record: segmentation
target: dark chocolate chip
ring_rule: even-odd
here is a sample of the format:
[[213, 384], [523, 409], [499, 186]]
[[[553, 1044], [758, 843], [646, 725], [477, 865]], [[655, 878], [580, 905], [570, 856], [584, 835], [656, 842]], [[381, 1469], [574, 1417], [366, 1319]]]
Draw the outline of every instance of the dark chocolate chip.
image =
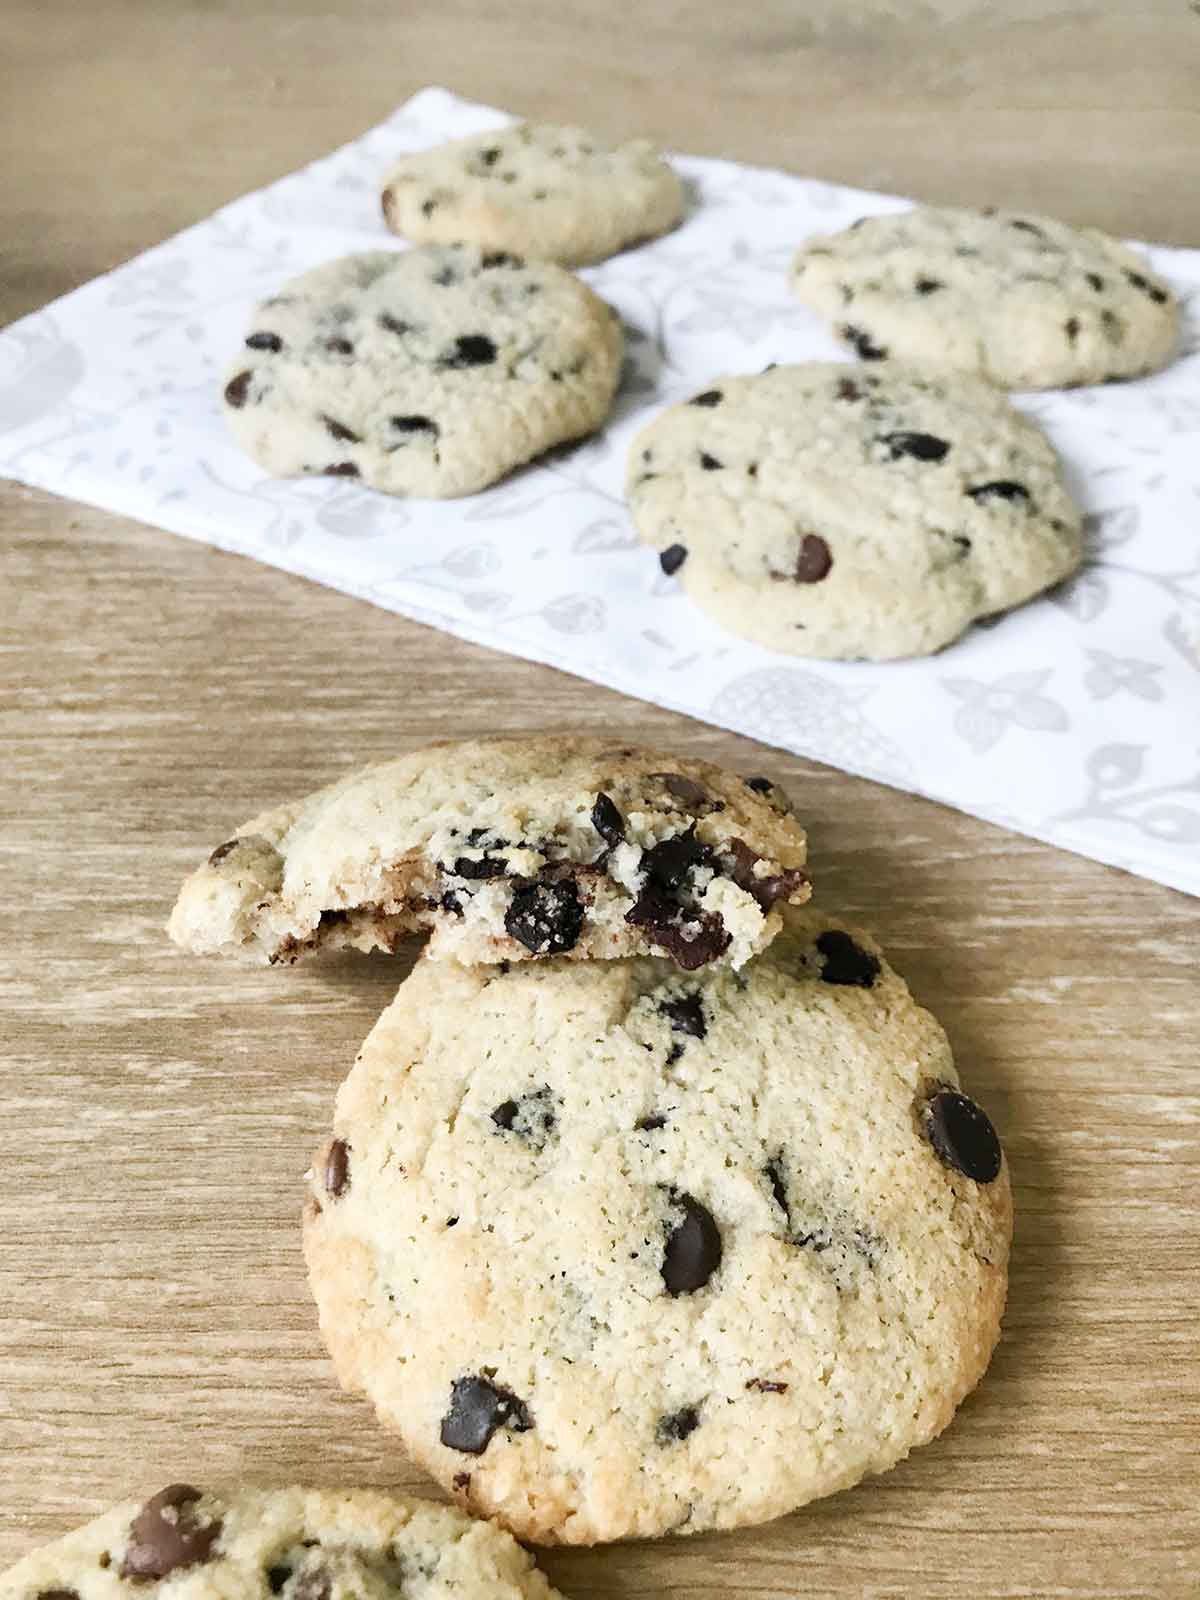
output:
[[346, 1142], [340, 1139], [333, 1139], [330, 1144], [326, 1153], [323, 1177], [323, 1185], [327, 1193], [336, 1198], [344, 1193], [349, 1183], [349, 1150]]
[[996, 480], [965, 489], [966, 495], [980, 504], [991, 499], [1000, 499], [1010, 502], [1032, 503], [1030, 493], [1026, 486], [1014, 480]]
[[1123, 269], [1126, 278], [1130, 284], [1148, 295], [1153, 302], [1161, 304], [1166, 302], [1169, 297], [1165, 291], [1153, 284], [1141, 274], [1127, 269]]
[[556, 954], [572, 949], [578, 941], [583, 926], [584, 910], [575, 883], [569, 880], [556, 883], [533, 883], [515, 892], [505, 918], [506, 931], [534, 955]]
[[253, 374], [249, 369], [238, 374], [227, 383], [224, 392], [225, 402], [234, 409], [241, 409], [245, 404]]
[[748, 787], [755, 792], [764, 795], [769, 794], [773, 787], [772, 780], [763, 776], [750, 776], [743, 780]]
[[863, 392], [857, 384], [851, 379], [843, 377], [839, 379], [835, 393], [837, 399], [845, 401], [857, 401], [863, 397]]
[[907, 456], [921, 461], [936, 462], [943, 460], [951, 448], [948, 442], [930, 434], [921, 432], [899, 431], [883, 436], [881, 442], [888, 446], [892, 459], [899, 459]]
[[247, 337], [245, 341], [247, 347], [252, 349], [279, 352], [283, 347], [283, 341], [278, 335], [270, 332], [263, 331], [254, 333]]
[[700, 1419], [698, 1408], [689, 1405], [673, 1413], [662, 1416], [656, 1426], [656, 1442], [661, 1445], [684, 1441], [699, 1425]]
[[832, 568], [833, 560], [828, 544], [820, 535], [806, 533], [802, 538], [793, 577], [795, 582], [806, 584], [818, 582], [824, 579]]
[[592, 825], [607, 845], [611, 848], [622, 842], [625, 836], [625, 822], [619, 810], [611, 797], [604, 793], [598, 793], [591, 812]]
[[436, 439], [440, 433], [439, 425], [430, 418], [420, 415], [391, 416], [390, 421], [391, 426], [399, 432], [408, 434], [423, 433], [429, 434]]
[[699, 807], [709, 805], [711, 798], [708, 791], [700, 784], [680, 774], [665, 772], [649, 774], [650, 780], [659, 782], [674, 799], [689, 807]]
[[[487, 880], [502, 876], [506, 873], [508, 865], [507, 858], [492, 855], [490, 851], [477, 858], [458, 856], [451, 869], [455, 875], [468, 880]], [[474, 847], [481, 843], [486, 834], [485, 829], [473, 829], [466, 839], [467, 846]], [[494, 844], [498, 848], [505, 848], [508, 841], [497, 839]]]
[[53, 1588], [40, 1591], [35, 1594], [34, 1600], [81, 1600], [77, 1590], [62, 1588]]
[[491, 1114], [492, 1121], [500, 1128], [507, 1131], [511, 1130], [518, 1113], [518, 1103], [514, 1100], [508, 1100], [495, 1108]]
[[431, 217], [439, 202], [436, 197], [429, 197], [421, 204], [421, 212], [426, 218]]
[[783, 1394], [787, 1392], [789, 1385], [785, 1382], [760, 1378], [754, 1378], [746, 1382], [745, 1388], [750, 1391], [754, 1391], [766, 1394]]
[[972, 547], [972, 541], [968, 536], [956, 533], [953, 537], [953, 542], [957, 549], [961, 558], [966, 556], [970, 551]]
[[700, 407], [711, 408], [719, 404], [723, 399], [723, 391], [716, 389], [710, 389], [693, 396], [689, 403]]
[[830, 929], [821, 933], [816, 940], [816, 948], [824, 959], [820, 976], [823, 981], [840, 986], [872, 987], [881, 970], [880, 961], [875, 955], [861, 947], [845, 931]]
[[659, 553], [659, 562], [661, 569], [665, 575], [672, 576], [683, 564], [687, 557], [687, 548], [681, 544], [673, 544]]
[[1041, 227], [1033, 223], [1023, 219], [1012, 219], [1008, 225], [1013, 228], [1031, 233], [1039, 237], [1044, 237], [1044, 232]]
[[321, 419], [324, 423], [331, 437], [340, 442], [362, 443], [362, 436], [335, 419], [323, 414]]
[[781, 899], [788, 899], [799, 888], [808, 883], [808, 874], [801, 868], [785, 869], [777, 874], [758, 876], [754, 870], [761, 858], [742, 839], [729, 839], [725, 848], [733, 859], [729, 875], [738, 886], [753, 896], [763, 911], [767, 911]]
[[452, 1386], [449, 1410], [442, 1419], [440, 1431], [441, 1442], [445, 1447], [473, 1455], [483, 1454], [497, 1430], [503, 1427], [517, 1433], [532, 1430], [533, 1422], [527, 1407], [516, 1395], [481, 1376], [468, 1376], [455, 1381]]
[[403, 335], [411, 331], [412, 325], [385, 312], [380, 314], [378, 320], [380, 325], [383, 329], [396, 335]]
[[764, 1170], [771, 1187], [772, 1195], [790, 1228], [790, 1208], [781, 1156], [776, 1156], [769, 1160]]
[[1124, 326], [1121, 320], [1110, 310], [1101, 310], [1101, 327], [1109, 341], [1115, 344], [1120, 343], [1123, 335]]
[[523, 258], [505, 251], [486, 252], [481, 258], [480, 265], [481, 270], [485, 270], [504, 267], [511, 268], [520, 268], [524, 266]]
[[706, 452], [702, 451], [700, 454], [700, 465], [705, 471], [723, 470], [723, 463], [717, 458]]
[[217, 846], [211, 853], [207, 861], [210, 866], [216, 866], [234, 851], [242, 841], [236, 837]]
[[939, 291], [945, 287], [943, 281], [927, 277], [921, 277], [916, 280], [915, 288], [918, 295], [927, 296]]
[[348, 356], [354, 354], [354, 347], [352, 343], [343, 337], [337, 336], [325, 340], [325, 347], [330, 353]]
[[345, 461], [329, 465], [322, 469], [322, 475], [340, 477], [351, 477], [356, 478], [360, 476], [359, 468], [353, 462]]
[[648, 942], [671, 957], [683, 971], [696, 971], [724, 953], [733, 940], [719, 914], [706, 912], [684, 913], [669, 900], [665, 891], [648, 882], [626, 917], [626, 922], [643, 929]]
[[863, 330], [851, 324], [843, 324], [838, 331], [843, 340], [851, 345], [861, 360], [868, 361], [885, 359], [887, 355], [886, 348], [873, 343], [869, 335]]
[[452, 369], [460, 369], [489, 364], [496, 360], [497, 347], [488, 336], [477, 334], [470, 334], [456, 337], [453, 353], [441, 358], [440, 366]]
[[1073, 344], [1076, 340], [1080, 331], [1081, 324], [1078, 318], [1074, 317], [1069, 317], [1064, 325], [1064, 330], [1069, 342]]
[[684, 832], [663, 840], [643, 853], [641, 865], [650, 881], [660, 888], [669, 891], [679, 888], [690, 871], [708, 856], [707, 848], [696, 839], [694, 824]]
[[440, 903], [441, 908], [449, 914], [459, 917], [463, 916], [463, 907], [460, 898], [452, 891], [447, 891], [441, 896]]
[[655, 1131], [665, 1127], [667, 1120], [666, 1116], [662, 1114], [652, 1114], [639, 1120], [635, 1125], [636, 1131]]
[[457, 1491], [464, 1492], [469, 1489], [471, 1482], [471, 1474], [466, 1472], [461, 1472], [454, 1475], [452, 1479], [452, 1487]]
[[705, 1286], [720, 1265], [722, 1257], [722, 1240], [717, 1224], [708, 1209], [688, 1194], [673, 1195], [672, 1200], [685, 1211], [683, 1220], [668, 1233], [661, 1271], [668, 1293], [673, 1296], [694, 1292]]
[[926, 1105], [923, 1121], [924, 1131], [939, 1159], [946, 1165], [981, 1183], [993, 1182], [1000, 1172], [1002, 1157], [1000, 1141], [990, 1120], [980, 1107], [960, 1092], [947, 1088], [934, 1093]]
[[286, 1584], [293, 1574], [293, 1569], [285, 1564], [277, 1564], [267, 1568], [266, 1575], [270, 1592], [274, 1595], [280, 1594]]
[[501, 147], [489, 147], [480, 152], [480, 159], [485, 166], [492, 166], [499, 158], [501, 154]]
[[1104, 287], [1104, 279], [1098, 274], [1088, 271], [1085, 275], [1085, 279], [1092, 289], [1098, 292], [1102, 291]]
[[658, 1010], [669, 1020], [672, 1030], [700, 1039], [705, 1038], [707, 1027], [701, 996], [697, 991], [659, 1003]]
[[505, 1132], [513, 1132], [537, 1150], [543, 1148], [555, 1125], [556, 1119], [554, 1095], [547, 1084], [538, 1089], [525, 1094], [518, 1099], [509, 1099], [498, 1106], [491, 1112], [491, 1119], [497, 1128]]
[[200, 1491], [186, 1484], [174, 1484], [150, 1498], [132, 1520], [128, 1543], [120, 1569], [121, 1577], [129, 1579], [160, 1579], [180, 1569], [206, 1562], [221, 1531], [221, 1520], [205, 1521], [193, 1508], [202, 1495]]

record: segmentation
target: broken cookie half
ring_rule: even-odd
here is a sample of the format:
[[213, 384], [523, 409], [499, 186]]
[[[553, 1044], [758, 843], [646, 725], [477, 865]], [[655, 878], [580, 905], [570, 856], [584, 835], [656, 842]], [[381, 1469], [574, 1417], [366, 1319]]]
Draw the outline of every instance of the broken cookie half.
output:
[[185, 949], [269, 964], [291, 962], [320, 948], [394, 949], [412, 933], [430, 934], [430, 955], [475, 965], [564, 954], [579, 959], [613, 958], [648, 952], [668, 956], [689, 972], [716, 962], [739, 967], [770, 943], [782, 924], [777, 906], [809, 899], [805, 835], [781, 792], [767, 780], [598, 738], [544, 738], [445, 743], [358, 771], [300, 801], [261, 814], [239, 828], [185, 881], [167, 928], [172, 939]]

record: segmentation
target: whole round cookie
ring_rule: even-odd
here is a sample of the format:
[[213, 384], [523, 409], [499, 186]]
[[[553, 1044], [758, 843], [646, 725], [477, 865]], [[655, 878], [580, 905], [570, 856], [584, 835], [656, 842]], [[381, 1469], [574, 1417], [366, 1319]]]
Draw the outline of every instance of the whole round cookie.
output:
[[805, 835], [781, 792], [763, 776], [740, 777], [717, 766], [599, 738], [545, 736], [436, 745], [356, 772], [304, 799], [263, 813], [245, 823], [185, 881], [167, 928], [175, 942], [196, 953], [217, 952], [260, 962], [290, 962], [319, 948], [393, 949], [414, 932], [430, 932], [432, 953], [468, 963], [514, 961], [567, 953], [576, 960], [658, 951], [688, 970], [714, 961], [741, 965], [771, 940], [781, 925], [778, 905], [808, 899]]
[[742, 973], [712, 969], [690, 980], [656, 959], [482, 969], [422, 960], [372, 1032], [338, 1097], [333, 1138], [313, 1160], [304, 1241], [323, 1334], [344, 1387], [367, 1395], [413, 1456], [466, 1505], [536, 1542], [584, 1543], [757, 1523], [885, 1470], [942, 1430], [985, 1368], [1000, 1331], [1011, 1223], [1009, 1183], [997, 1137], [984, 1113], [959, 1091], [947, 1039], [865, 936], [805, 911]]
[[599, 261], [626, 247], [660, 235], [678, 224], [685, 205], [680, 178], [646, 140], [631, 140], [612, 147], [581, 128], [524, 122], [405, 156], [388, 175], [382, 195], [383, 215], [391, 230], [417, 242], [451, 243], [459, 241], [573, 265]]
[[360, 478], [372, 487], [403, 496], [449, 497], [478, 491], [553, 446], [588, 434], [605, 421], [622, 368], [623, 336], [617, 314], [583, 283], [560, 267], [462, 246], [361, 253], [328, 263], [293, 280], [257, 308], [243, 350], [231, 368], [224, 389], [224, 413], [237, 442], [267, 471], [279, 477], [312, 473]]
[[555, 1594], [529, 1557], [504, 1530], [485, 1522], [474, 1522], [453, 1508], [370, 1490], [324, 1491], [299, 1488], [204, 1490], [175, 1483], [143, 1502], [123, 1504], [21, 1561], [0, 1580], [4, 1600], [128, 1600], [169, 1591], [172, 1600], [396, 1600], [554, 1600]]
[[933, 652], [957, 637], [976, 619], [1016, 606], [1074, 571], [1082, 558], [1082, 526], [1053, 449], [1037, 426], [982, 380], [960, 376], [939, 377], [891, 365], [878, 371], [840, 364], [813, 363], [771, 368], [756, 376], [718, 378], [689, 401], [665, 410], [633, 441], [626, 493], [641, 539], [659, 550], [663, 571], [678, 575], [689, 597], [727, 629], [776, 651], [811, 657], [885, 659]]
[[835, 322], [837, 333], [865, 360], [893, 358], [939, 372], [974, 372], [1007, 389], [1035, 389], [1096, 383], [1153, 372], [1169, 360], [1178, 336], [1179, 306], [1167, 283], [1136, 253], [1098, 229], [1076, 228], [1050, 218], [1007, 211], [922, 207], [861, 219], [839, 234], [809, 238], [795, 257], [791, 282], [800, 299]]

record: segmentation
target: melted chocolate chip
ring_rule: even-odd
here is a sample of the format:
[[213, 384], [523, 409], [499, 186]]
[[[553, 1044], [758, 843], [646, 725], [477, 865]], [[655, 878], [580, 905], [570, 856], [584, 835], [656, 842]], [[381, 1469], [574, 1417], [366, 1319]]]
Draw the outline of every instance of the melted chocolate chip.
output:
[[702, 451], [700, 454], [700, 464], [703, 469], [707, 471], [722, 470], [724, 464], [717, 458], [706, 452]]
[[1023, 502], [1027, 505], [1031, 503], [1031, 496], [1026, 486], [1014, 480], [996, 480], [966, 489], [965, 493], [979, 504], [994, 498], [1012, 502]]
[[1133, 286], [1149, 296], [1152, 301], [1159, 304], [1167, 302], [1168, 294], [1160, 288], [1152, 284], [1144, 275], [1127, 269], [1123, 269], [1127, 281]]
[[672, 576], [683, 564], [687, 557], [687, 548], [681, 544], [673, 544], [659, 553], [659, 562], [661, 569], [665, 575]]
[[470, 1489], [471, 1479], [471, 1474], [466, 1472], [459, 1472], [454, 1475], [452, 1479], [452, 1487], [459, 1492], [465, 1492]]
[[880, 961], [875, 955], [861, 947], [845, 931], [830, 929], [821, 933], [816, 940], [816, 947], [824, 959], [820, 976], [823, 981], [840, 986], [872, 987], [881, 970]]
[[335, 419], [323, 414], [321, 419], [332, 438], [340, 442], [362, 443], [362, 436]]
[[921, 277], [916, 280], [915, 289], [918, 295], [927, 296], [939, 291], [945, 287], [943, 281], [927, 277]]
[[390, 425], [399, 432], [409, 434], [426, 433], [437, 439], [440, 433], [439, 425], [430, 418], [420, 415], [406, 415], [390, 417]]
[[411, 325], [385, 312], [380, 314], [378, 320], [380, 325], [384, 330], [399, 336], [406, 334], [411, 330]]
[[658, 1010], [669, 1020], [672, 1030], [700, 1039], [706, 1037], [707, 1025], [701, 996], [697, 991], [659, 1003]]
[[723, 391], [716, 389], [711, 389], [702, 392], [691, 398], [690, 404], [706, 408], [711, 408], [721, 403], [723, 399]]
[[883, 436], [881, 442], [887, 445], [893, 460], [903, 457], [910, 457], [921, 461], [936, 462], [943, 460], [951, 448], [948, 442], [928, 433], [900, 431]]
[[591, 823], [608, 847], [612, 848], [623, 841], [625, 836], [625, 822], [612, 798], [603, 792], [598, 794], [591, 811]]
[[733, 937], [726, 931], [722, 918], [716, 913], [699, 912], [687, 913], [672, 903], [663, 890], [652, 883], [648, 883], [627, 915], [626, 922], [642, 928], [649, 943], [669, 955], [683, 971], [695, 971], [712, 961], [729, 947]]
[[688, 1194], [672, 1194], [672, 1200], [685, 1211], [683, 1220], [668, 1234], [661, 1271], [668, 1293], [672, 1296], [695, 1292], [706, 1285], [721, 1263], [722, 1243], [720, 1232], [712, 1215], [703, 1205]]
[[503, 251], [486, 252], [481, 258], [480, 265], [481, 270], [487, 270], [497, 268], [520, 268], [524, 266], [522, 257]]
[[754, 1378], [746, 1382], [745, 1387], [748, 1391], [754, 1391], [766, 1394], [783, 1394], [787, 1392], [789, 1385], [785, 1382], [760, 1378]]
[[780, 900], [790, 898], [797, 890], [808, 882], [808, 874], [801, 868], [786, 869], [780, 873], [766, 876], [755, 875], [755, 868], [761, 859], [742, 839], [730, 839], [726, 847], [732, 859], [729, 875], [735, 884], [752, 895], [762, 910], [767, 911]]
[[641, 863], [649, 881], [661, 889], [669, 891], [678, 889], [695, 866], [704, 863], [709, 854], [707, 848], [696, 839], [694, 824], [684, 832], [663, 840], [644, 852]]
[[234, 838], [217, 846], [211, 853], [208, 859], [209, 866], [216, 866], [232, 853], [238, 847], [241, 842], [240, 838]]
[[440, 364], [443, 368], [462, 369], [489, 364], [495, 361], [497, 354], [497, 347], [489, 337], [477, 334], [457, 336], [452, 354], [442, 357]]
[[246, 338], [245, 343], [248, 348], [276, 352], [282, 351], [283, 341], [278, 335], [270, 332], [263, 331], [254, 333]]
[[684, 1441], [699, 1426], [700, 1420], [698, 1408], [689, 1405], [673, 1413], [662, 1416], [656, 1426], [656, 1442], [661, 1445]]
[[350, 460], [329, 465], [322, 469], [322, 475], [340, 477], [351, 477], [356, 478], [360, 476], [359, 468]]
[[184, 1484], [174, 1484], [151, 1497], [132, 1520], [128, 1543], [120, 1569], [121, 1576], [128, 1579], [160, 1579], [180, 1569], [208, 1561], [221, 1530], [221, 1520], [205, 1521], [193, 1508], [201, 1496], [200, 1490]]
[[224, 397], [227, 404], [233, 408], [240, 409], [245, 405], [247, 399], [249, 386], [253, 375], [249, 369], [238, 374], [227, 383], [224, 392]]
[[797, 583], [809, 584], [821, 581], [827, 576], [833, 565], [833, 559], [828, 545], [823, 538], [815, 534], [805, 534], [802, 538], [793, 577]]
[[527, 1407], [517, 1396], [482, 1376], [469, 1376], [456, 1380], [452, 1385], [450, 1406], [441, 1423], [440, 1438], [445, 1447], [473, 1455], [483, 1454], [497, 1430], [503, 1427], [518, 1433], [532, 1430], [533, 1422]]
[[873, 343], [869, 335], [863, 330], [851, 324], [843, 324], [838, 331], [843, 340], [851, 346], [862, 360], [867, 361], [881, 360], [886, 358], [887, 352], [886, 348]]
[[926, 1106], [923, 1118], [923, 1129], [938, 1158], [947, 1166], [980, 1183], [990, 1183], [999, 1175], [1002, 1161], [1001, 1145], [993, 1125], [980, 1107], [960, 1092], [946, 1088], [933, 1094]]
[[510, 935], [535, 955], [557, 954], [572, 949], [578, 941], [583, 926], [584, 909], [574, 882], [568, 880], [556, 883], [533, 883], [515, 891], [505, 918], [505, 928]]
[[764, 795], [769, 794], [773, 787], [772, 781], [768, 777], [758, 776], [752, 776], [744, 779], [746, 786], [755, 792]]
[[711, 798], [708, 791], [700, 784], [680, 774], [666, 772], [649, 774], [650, 780], [660, 783], [674, 799], [679, 801], [684, 806], [697, 808], [710, 806]]

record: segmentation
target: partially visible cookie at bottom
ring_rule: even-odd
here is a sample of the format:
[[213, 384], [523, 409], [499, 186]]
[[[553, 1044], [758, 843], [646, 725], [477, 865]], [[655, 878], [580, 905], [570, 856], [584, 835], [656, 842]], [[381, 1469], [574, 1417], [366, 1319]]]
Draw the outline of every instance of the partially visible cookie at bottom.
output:
[[470, 1520], [458, 1509], [372, 1490], [258, 1489], [204, 1490], [174, 1483], [145, 1501], [121, 1504], [88, 1524], [26, 1557], [0, 1579], [4, 1600], [141, 1600], [165, 1586], [175, 1600], [401, 1600], [556, 1600], [556, 1593], [516, 1542], [496, 1525]]
[[366, 1395], [406, 1448], [461, 1504], [534, 1542], [575, 1544], [757, 1524], [885, 1470], [941, 1431], [986, 1367], [1001, 1326], [1011, 1225], [1009, 1178], [997, 1135], [983, 1111], [962, 1092], [943, 1030], [913, 999], [870, 938], [817, 911], [788, 911], [786, 929], [746, 968], [685, 974], [661, 958], [477, 968], [423, 959], [375, 1027], [338, 1098], [332, 1138], [315, 1155], [305, 1213], [305, 1247], [322, 1329], [343, 1386]]

